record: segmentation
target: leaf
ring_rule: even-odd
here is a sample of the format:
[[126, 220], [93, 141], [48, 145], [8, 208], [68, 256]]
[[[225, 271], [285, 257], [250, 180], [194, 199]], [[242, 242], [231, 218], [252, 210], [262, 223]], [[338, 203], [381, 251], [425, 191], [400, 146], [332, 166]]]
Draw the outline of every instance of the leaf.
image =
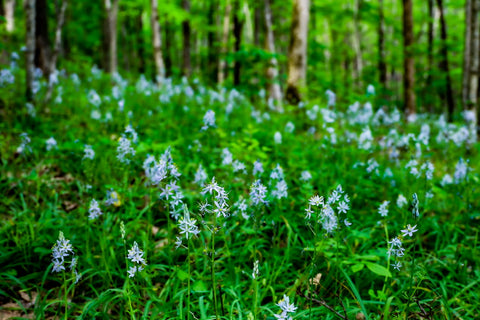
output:
[[207, 286], [206, 285], [203, 281], [199, 280], [200, 281], [195, 281], [195, 282], [192, 287], [193, 291], [196, 292], [208, 292]]
[[369, 270], [378, 275], [388, 277], [392, 277], [392, 276], [389, 270], [386, 268], [378, 264], [369, 262], [365, 262], [365, 264]]
[[357, 264], [356, 264], [351, 267], [353, 273], [355, 273], [361, 271], [365, 266], [365, 264], [361, 263]]
[[181, 281], [185, 281], [186, 280], [190, 277], [188, 273], [180, 269], [177, 269], [177, 276]]

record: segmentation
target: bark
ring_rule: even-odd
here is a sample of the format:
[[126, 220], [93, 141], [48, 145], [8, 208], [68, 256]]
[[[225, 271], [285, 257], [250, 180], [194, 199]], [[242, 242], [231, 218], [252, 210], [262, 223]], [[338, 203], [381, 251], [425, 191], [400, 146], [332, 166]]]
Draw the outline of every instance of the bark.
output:
[[[239, 9], [239, 0], [234, 0], [235, 4], [233, 20], [233, 24], [234, 46], [234, 50], [235, 54], [239, 53], [241, 46], [241, 40], [243, 24], [238, 15]], [[233, 82], [234, 86], [240, 85], [241, 79], [241, 62], [239, 58], [237, 54], [236, 56], [234, 63], [233, 78]]]
[[26, 18], [26, 49], [25, 53], [26, 59], [26, 98], [27, 102], [32, 102], [34, 99], [33, 87], [35, 64], [34, 66], [35, 50], [35, 26], [36, 28], [35, 19], [35, 11], [36, 7], [35, 0], [26, 0], [25, 4]]
[[106, 62], [107, 72], [112, 73], [117, 72], [118, 65], [117, 48], [117, 30], [118, 8], [118, 0], [105, 0], [106, 18], [104, 29], [105, 35], [105, 42], [107, 54], [106, 55]]
[[[190, 46], [191, 30], [189, 17], [182, 22], [183, 44], [183, 59], [182, 72], [184, 76], [189, 77], [191, 73], [191, 50]], [[184, 10], [188, 13], [190, 13], [190, 0], [182, 0], [182, 6]]]
[[[428, 70], [427, 71], [426, 88], [425, 88], [427, 92], [431, 92], [432, 87], [433, 75], [432, 77], [433, 69], [433, 52], [434, 30], [434, 0], [428, 0], [428, 15], [429, 17], [427, 29], [427, 66]], [[430, 113], [433, 113], [433, 102], [429, 101], [428, 109]]]
[[[379, 55], [378, 58], [379, 80], [380, 83], [383, 88], [387, 88], [387, 69], [386, 62], [385, 39], [385, 23], [383, 5], [383, 0], [379, 0], [379, 14], [378, 37], [378, 51]], [[428, 1], [434, 1], [430, 0]]]
[[286, 94], [286, 99], [292, 104], [298, 104], [298, 102], [302, 100], [302, 96], [301, 92], [306, 83], [307, 51], [308, 25], [309, 20], [310, 0], [294, 0], [289, 50], [288, 65], [288, 74]]
[[145, 52], [144, 47], [145, 49], [145, 43], [143, 35], [143, 18], [142, 20], [143, 10], [139, 8], [139, 11], [135, 19], [136, 21], [137, 36], [138, 56], [138, 71], [142, 74], [146, 73], [145, 72]]
[[14, 14], [15, 10], [15, 0], [5, 0], [4, 5], [4, 11], [6, 23], [6, 31], [9, 33], [13, 32], [15, 27], [15, 18]]
[[453, 122], [453, 114], [455, 106], [452, 87], [450, 74], [449, 69], [448, 52], [447, 43], [446, 45], [447, 37], [447, 32], [445, 19], [444, 15], [443, 2], [442, 0], [437, 0], [437, 5], [439, 9], [440, 15], [441, 41], [442, 39], [440, 68], [446, 76], [446, 88], [447, 112], [449, 122]]
[[478, 123], [478, 116], [477, 112], [479, 111], [478, 104], [479, 76], [480, 60], [480, 29], [479, 20], [478, 16], [480, 8], [480, 0], [472, 0], [472, 4], [471, 11], [472, 18], [470, 26], [471, 44], [469, 60], [470, 63], [468, 75], [468, 88], [467, 103], [466, 105], [468, 110], [474, 111], [476, 116], [474, 121], [475, 125]]
[[216, 4], [217, 0], [209, 0], [207, 12], [207, 22], [209, 28], [207, 34], [207, 43], [208, 51], [207, 64], [208, 76], [213, 84], [217, 79], [217, 70], [216, 70], [218, 62], [217, 59], [217, 49], [215, 45], [215, 31], [214, 33], [215, 25], [215, 12]]
[[46, 0], [36, 0], [35, 27], [35, 42], [36, 40], [35, 49], [35, 66], [41, 69], [44, 76], [48, 79], [49, 74], [50, 60], [50, 44], [48, 28], [48, 9]]
[[172, 51], [176, 53], [175, 46], [175, 41], [172, 41], [174, 36], [174, 30], [173, 30], [171, 21], [168, 19], [166, 19], [164, 24], [165, 36], [165, 43], [164, 41], [165, 46], [161, 46], [165, 49], [161, 50], [163, 51], [165, 70], [165, 77], [169, 78], [170, 77], [172, 76], [172, 72], [173, 60]]
[[466, 0], [465, 5], [465, 21], [464, 48], [463, 67], [462, 90], [462, 101], [464, 109], [467, 109], [468, 103], [469, 90], [470, 66], [470, 61], [472, 41], [472, 29], [473, 25], [472, 16], [472, 5], [474, 0]]
[[[64, 24], [65, 18], [65, 13], [67, 6], [67, 0], [63, 0], [62, 5], [57, 15], [57, 24], [55, 34], [55, 40], [51, 59], [49, 69], [49, 75], [53, 74], [56, 70], [56, 64], [59, 53], [60, 52], [62, 36], [62, 29]], [[48, 88], [47, 93], [45, 98], [45, 102], [48, 102], [50, 100], [53, 88], [53, 83], [50, 77], [48, 83]]]
[[164, 81], [165, 77], [165, 66], [162, 55], [162, 43], [160, 26], [159, 22], [158, 7], [158, 0], [150, 0], [151, 8], [151, 15], [150, 19], [152, 32], [153, 56], [154, 61], [155, 65], [155, 70], [156, 80], [160, 85]]
[[225, 78], [226, 56], [228, 49], [228, 40], [230, 28], [230, 19], [231, 7], [230, 0], [226, 0], [225, 5], [225, 11], [223, 21], [220, 55], [217, 80], [220, 85], [224, 82]]
[[355, 54], [354, 67], [354, 71], [356, 83], [358, 88], [362, 88], [362, 79], [363, 63], [361, 45], [360, 17], [361, 8], [361, 4], [362, 0], [356, 0], [354, 6], [354, 16], [353, 25], [354, 29], [353, 38], [353, 46]]
[[[282, 100], [282, 92], [278, 80], [278, 63], [276, 58], [272, 57], [269, 62], [269, 65], [267, 71], [267, 85], [268, 97], [274, 100], [276, 106], [278, 111], [283, 111]], [[272, 18], [272, 13], [270, 4], [270, 0], [264, 0], [265, 16], [266, 42], [266, 50], [272, 54], [276, 53], [275, 47]]]
[[416, 113], [414, 83], [414, 59], [413, 46], [414, 42], [413, 31], [413, 15], [412, 0], [403, 0], [403, 35], [404, 45], [403, 49], [404, 57], [404, 69], [403, 82], [405, 114], [408, 118]]
[[260, 36], [262, 33], [264, 25], [263, 26], [262, 19], [262, 11], [261, 4], [260, 2], [256, 2], [253, 4], [254, 8], [254, 30], [253, 34], [254, 38], [253, 40], [256, 47], [260, 47], [261, 41]]

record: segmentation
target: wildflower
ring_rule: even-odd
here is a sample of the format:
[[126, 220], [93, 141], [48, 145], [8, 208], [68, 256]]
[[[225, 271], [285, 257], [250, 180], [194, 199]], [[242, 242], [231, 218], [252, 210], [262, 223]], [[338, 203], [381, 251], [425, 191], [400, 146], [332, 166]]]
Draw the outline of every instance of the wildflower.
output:
[[195, 174], [195, 178], [194, 183], [199, 184], [197, 185], [203, 186], [205, 183], [208, 177], [206, 172], [202, 165], [200, 164]]
[[454, 183], [453, 182], [453, 180], [451, 176], [452, 175], [446, 174], [445, 174], [440, 183], [443, 186], [450, 184]]
[[251, 185], [250, 190], [250, 196], [252, 201], [254, 205], [265, 204], [267, 203], [265, 199], [266, 197], [267, 188], [262, 184], [260, 180], [257, 180]]
[[412, 214], [416, 220], [419, 216], [419, 207], [418, 209], [419, 204], [418, 197], [416, 193], [415, 192], [412, 196]]
[[204, 126], [200, 129], [202, 130], [206, 130], [210, 127], [215, 127], [215, 112], [211, 110], [208, 110], [204, 116], [203, 120], [204, 124]]
[[344, 219], [344, 224], [348, 227], [349, 227], [353, 224], [351, 223], [346, 219]]
[[233, 157], [231, 153], [228, 148], [224, 148], [222, 151], [222, 165], [227, 165], [232, 164], [233, 160]]
[[136, 152], [135, 151], [131, 146], [131, 141], [124, 136], [120, 137], [119, 142], [117, 149], [117, 159], [121, 162], [127, 164], [131, 161], [125, 157], [129, 155], [134, 156]]
[[378, 210], [379, 214], [383, 217], [387, 216], [388, 214], [388, 206], [390, 202], [391, 201], [384, 201], [380, 206]]
[[270, 179], [281, 180], [285, 179], [284, 178], [284, 175], [283, 170], [279, 164], [277, 164], [275, 168], [272, 171], [270, 175]]
[[93, 160], [95, 156], [95, 153], [90, 145], [85, 145], [84, 154], [84, 155], [83, 159], [87, 158], [88, 159]]
[[281, 144], [282, 142], [282, 137], [281, 133], [277, 131], [274, 135], [274, 140], [275, 144]]
[[323, 197], [321, 197], [317, 195], [313, 196], [309, 199], [309, 205], [313, 205], [318, 207], [318, 206], [322, 205], [323, 207], [324, 201]]
[[190, 214], [186, 205], [185, 204], [183, 208], [184, 212], [184, 216], [179, 222], [180, 234], [185, 234], [187, 240], [189, 239], [190, 235], [191, 234], [195, 236], [199, 233], [200, 233], [200, 231], [196, 225], [196, 220], [194, 219], [190, 219]]
[[127, 272], [129, 277], [131, 278], [134, 277], [135, 273], [137, 272], [137, 268], [136, 266], [132, 266]]
[[26, 104], [27, 112], [31, 117], [35, 118], [36, 116], [36, 111], [34, 105], [31, 103], [27, 102]]
[[55, 139], [52, 137], [50, 137], [46, 142], [46, 150], [49, 151], [52, 149], [56, 148], [57, 147], [57, 143]]
[[402, 234], [403, 237], [407, 236], [407, 235], [411, 237], [414, 235], [412, 234], [418, 231], [416, 228], [416, 225], [412, 227], [410, 224], [408, 224], [406, 229], [405, 230], [401, 230]]
[[276, 305], [279, 306], [281, 308], [282, 312], [288, 313], [292, 313], [296, 311], [297, 307], [295, 307], [293, 303], [290, 303], [290, 300], [288, 296], [284, 295], [283, 299]]
[[325, 93], [327, 96], [328, 102], [328, 106], [335, 106], [336, 102], [336, 94], [332, 91], [329, 88]]
[[330, 195], [328, 199], [327, 198], [327, 202], [330, 206], [331, 205], [335, 203], [340, 200], [341, 194], [339, 194], [337, 190], [334, 190]]
[[285, 131], [289, 133], [293, 133], [293, 132], [295, 129], [295, 125], [290, 121], [286, 124], [285, 129]]
[[22, 141], [20, 145], [17, 149], [17, 152], [22, 154], [25, 152], [30, 152], [32, 151], [30, 146], [29, 145], [31, 141], [31, 140], [27, 133], [23, 132], [25, 133], [20, 134], [21, 139]]
[[310, 205], [305, 209], [306, 213], [306, 217], [304, 218], [309, 219], [310, 219], [312, 214], [314, 213], [313, 210], [312, 210]]
[[375, 95], [375, 89], [373, 85], [371, 84], [370, 83], [367, 87], [367, 96], [371, 96]]
[[302, 171], [301, 175], [300, 180], [307, 182], [307, 181], [311, 180], [312, 176], [309, 171], [305, 171], [307, 170], [303, 171]]
[[408, 203], [406, 198], [401, 194], [400, 193], [397, 199], [396, 203], [399, 208], [404, 208], [402, 207]]
[[348, 204], [344, 201], [341, 201], [338, 206], [337, 209], [339, 213], [347, 213], [347, 212], [350, 208]]
[[394, 264], [392, 264], [392, 266], [395, 270], [400, 271], [400, 269], [402, 266], [402, 264], [398, 261]]
[[176, 238], [175, 245], [176, 249], [178, 249], [182, 244], [182, 240], [181, 238], [177, 236]]
[[105, 205], [109, 206], [111, 205], [115, 205], [113, 206], [118, 207], [122, 204], [121, 203], [120, 197], [117, 192], [112, 189], [111, 189], [107, 191], [107, 198], [105, 201]]
[[388, 250], [388, 253], [389, 257], [391, 255], [397, 256], [399, 257], [404, 255], [404, 248], [402, 247], [402, 243], [400, 239], [397, 237], [396, 237], [387, 243], [391, 244]]
[[258, 174], [260, 174], [264, 172], [263, 165], [260, 161], [256, 160], [254, 164], [253, 175], [256, 176]]
[[136, 131], [135, 131], [131, 125], [130, 123], [126, 128], [125, 130], [125, 134], [130, 133], [132, 137], [132, 141], [133, 143], [137, 143], [138, 141], [138, 135]]
[[246, 173], [246, 168], [245, 164], [237, 160], [235, 160], [232, 164], [233, 168], [233, 172], [243, 171], [241, 172]]
[[89, 220], [91, 220], [95, 219], [101, 215], [103, 214], [99, 207], [99, 206], [98, 202], [94, 199], [92, 199], [91, 203], [90, 201], [89, 214]]
[[144, 255], [143, 251], [139, 249], [137, 242], [135, 241], [132, 247], [128, 251], [127, 259], [128, 258], [132, 263], [138, 264], [138, 266], [136, 265], [130, 267], [128, 271], [127, 271], [130, 278], [133, 277], [138, 272], [142, 271], [144, 266], [146, 265], [146, 261], [143, 256]]
[[283, 180], [277, 182], [275, 188], [272, 192], [272, 196], [278, 199], [287, 198], [288, 196], [288, 187], [285, 181]]
[[432, 180], [433, 178], [434, 167], [432, 163], [429, 160], [422, 165], [421, 170], [423, 170], [425, 171], [425, 175], [427, 180]]
[[467, 165], [461, 157], [455, 167], [454, 180], [455, 184], [458, 184], [465, 180], [467, 175], [468, 167]]
[[[70, 243], [70, 240], [65, 239], [63, 232], [60, 231], [58, 239], [52, 249], [52, 261], [53, 265], [52, 272], [56, 272], [65, 271], [65, 258], [69, 256], [70, 254], [74, 255], [73, 247]], [[74, 256], [70, 263], [70, 270], [75, 270], [77, 260]]]
[[258, 277], [259, 273], [259, 260], [256, 260], [254, 263], [253, 273], [252, 274], [252, 278], [255, 279]]

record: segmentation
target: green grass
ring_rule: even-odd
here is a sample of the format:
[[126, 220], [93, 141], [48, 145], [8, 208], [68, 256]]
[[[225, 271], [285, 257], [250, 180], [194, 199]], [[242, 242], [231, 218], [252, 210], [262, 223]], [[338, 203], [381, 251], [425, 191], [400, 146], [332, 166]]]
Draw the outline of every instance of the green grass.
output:
[[[64, 318], [66, 301], [69, 319], [272, 319], [281, 312], [277, 304], [286, 294], [298, 309], [290, 315], [295, 319], [362, 319], [396, 319], [413, 318], [454, 319], [475, 319], [479, 317], [479, 207], [478, 144], [437, 142], [438, 117], [427, 117], [415, 123], [368, 124], [373, 136], [372, 147], [365, 151], [347, 137], [362, 132], [367, 124], [351, 124], [347, 106], [340, 101], [335, 108], [337, 119], [332, 123], [325, 123], [320, 112], [314, 121], [305, 115], [315, 104], [327, 108], [323, 98], [308, 102], [304, 109], [289, 105], [283, 114], [274, 113], [261, 101], [251, 102], [243, 96], [209, 89], [199, 84], [175, 83], [158, 88], [130, 78], [121, 89], [121, 99], [112, 98], [112, 80], [106, 75], [91, 76], [87, 73], [78, 85], [70, 78], [62, 78], [53, 95], [62, 99], [42, 105], [45, 88], [41, 88], [36, 97], [36, 117], [29, 116], [23, 100], [23, 71], [16, 69], [16, 84], [0, 86], [0, 103], [3, 120], [0, 124], [0, 193], [0, 313], [18, 317], [31, 316], [39, 319]], [[181, 175], [177, 180], [192, 217], [201, 232], [186, 243], [167, 201], [157, 197], [168, 181], [176, 180], [169, 176], [157, 186], [149, 185], [142, 165], [149, 154], [159, 160], [169, 146], [173, 161]], [[328, 235], [316, 219], [305, 220], [309, 197], [318, 194], [326, 199], [340, 183], [350, 199], [350, 211], [340, 215], [339, 228]], [[213, 214], [199, 212], [199, 203], [208, 200], [213, 205], [212, 196], [201, 194], [202, 187], [193, 181], [199, 165], [203, 166], [210, 182], [213, 177], [228, 194], [229, 216], [216, 218]], [[75, 286], [67, 265], [66, 287], [62, 273], [52, 273], [52, 248], [61, 230], [69, 240], [78, 258], [77, 271], [83, 276]], [[400, 147], [398, 160], [389, 159], [390, 148], [384, 146], [383, 138], [394, 128], [400, 137], [412, 133], [418, 137], [422, 123], [428, 123], [431, 129], [429, 146], [421, 144], [422, 153], [418, 155], [414, 140]], [[417, 225], [419, 232], [402, 240], [405, 250], [400, 271], [391, 268], [395, 258], [387, 255], [388, 241], [399, 235], [407, 224]], [[117, 160], [118, 141], [129, 123], [138, 132], [138, 143], [132, 145], [136, 152], [128, 165]], [[127, 268], [134, 265], [124, 256], [136, 240], [148, 264], [143, 271], [128, 279]], [[271, 196], [277, 182], [268, 177], [278, 163], [283, 169], [289, 196], [280, 200]], [[268, 206], [251, 206], [249, 194], [251, 184], [259, 178], [267, 188]], [[405, 166], [412, 158], [418, 161], [418, 168], [428, 160], [434, 164], [433, 180], [413, 177]], [[467, 177], [457, 184], [441, 185], [446, 172], [453, 177], [459, 158], [470, 161]], [[234, 159], [245, 163], [247, 173], [233, 172], [232, 166], [222, 164], [222, 151], [228, 147]], [[214, 110], [217, 127], [201, 130], [206, 110]], [[103, 215], [93, 221], [88, 218], [91, 199], [99, 201]], [[23, 131], [29, 135], [31, 152], [17, 153]], [[413, 219], [410, 207], [413, 193], [419, 196], [419, 221]], [[117, 205], [105, 206], [107, 191], [113, 189], [120, 195]], [[104, 101], [98, 108], [89, 103], [88, 95], [94, 89]], [[242, 197], [248, 205], [247, 220], [234, 204]], [[388, 217], [381, 217], [377, 209], [384, 200], [390, 201]], [[256, 159], [263, 163], [264, 172], [253, 177], [252, 168]], [[52, 136], [57, 140], [58, 147], [46, 152], [45, 141]], [[95, 153], [94, 159], [83, 159], [85, 145], [91, 145]], [[395, 204], [400, 193], [407, 197], [408, 203], [401, 209]], [[378, 172], [367, 172], [369, 159], [376, 159]], [[259, 122], [252, 116], [253, 109], [268, 115]], [[255, 281], [252, 274], [255, 260], [259, 260], [259, 275]], [[299, 179], [305, 169], [313, 176], [309, 182]], [[292, 134], [284, 130], [290, 120], [296, 126]], [[274, 144], [274, 133], [282, 133], [282, 144]], [[92, 110], [98, 110], [102, 116], [100, 120], [91, 119]], [[176, 249], [176, 236], [183, 237], [183, 245]], [[125, 101], [123, 111], [119, 110], [117, 99]], [[333, 144], [329, 130], [335, 131], [337, 141]], [[120, 225], [123, 220], [126, 236], [122, 239]], [[319, 277], [319, 282], [309, 284], [309, 277]], [[347, 216], [352, 224], [348, 229], [343, 222]], [[230, 115], [226, 112], [228, 104], [234, 107]], [[312, 125], [317, 129], [314, 134], [307, 132]], [[388, 167], [393, 176], [384, 175]], [[452, 133], [463, 125], [457, 124]]]

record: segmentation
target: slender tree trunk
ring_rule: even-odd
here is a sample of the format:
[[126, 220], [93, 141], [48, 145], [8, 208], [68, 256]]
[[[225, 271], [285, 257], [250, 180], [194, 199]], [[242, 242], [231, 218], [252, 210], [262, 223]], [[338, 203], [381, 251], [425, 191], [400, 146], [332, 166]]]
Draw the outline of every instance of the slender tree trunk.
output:
[[177, 52], [175, 49], [174, 32], [174, 28], [172, 27], [172, 23], [170, 19], [166, 18], [168, 19], [165, 19], [164, 28], [165, 40], [164, 44], [165, 44], [163, 52], [164, 57], [165, 71], [165, 76], [168, 78], [172, 76], [172, 66], [174, 65], [172, 51]]
[[136, 37], [138, 49], [138, 69], [139, 73], [144, 74], [145, 72], [146, 65], [145, 58], [145, 44], [143, 30], [143, 21], [142, 17], [143, 13], [143, 9], [139, 9], [139, 11], [136, 17], [135, 17], [137, 33]]
[[447, 41], [447, 32], [445, 19], [444, 15], [443, 2], [442, 0], [437, 0], [437, 4], [440, 12], [441, 38], [442, 42], [441, 51], [441, 57], [442, 55], [440, 66], [442, 70], [446, 77], [446, 93], [448, 117], [449, 122], [453, 122], [453, 116], [455, 105], [454, 101], [453, 92], [449, 68]]
[[[425, 88], [426, 92], [425, 93], [431, 96], [430, 92], [432, 91], [433, 71], [433, 51], [434, 29], [434, 0], [428, 0], [428, 18], [429, 16], [427, 31], [428, 35], [427, 44], [427, 68], [428, 68]], [[434, 104], [433, 101], [428, 100], [428, 109], [430, 113], [433, 113], [433, 108]]]
[[354, 31], [352, 39], [353, 41], [353, 46], [355, 53], [354, 67], [355, 81], [357, 88], [361, 88], [362, 86], [363, 59], [362, 58], [361, 41], [360, 18], [361, 6], [362, 0], [355, 0], [354, 9], [354, 16], [353, 23]]
[[470, 90], [469, 86], [470, 72], [470, 61], [472, 41], [472, 29], [473, 25], [472, 16], [473, 2], [474, 0], [466, 0], [465, 5], [465, 21], [464, 48], [463, 67], [462, 90], [462, 101], [464, 109], [468, 109], [468, 98]]
[[378, 60], [379, 78], [379, 82], [384, 90], [387, 86], [387, 69], [386, 62], [385, 39], [385, 23], [383, 5], [383, 0], [379, 0], [379, 14], [378, 37], [378, 54], [379, 52]]
[[286, 99], [292, 104], [298, 104], [298, 102], [302, 100], [301, 90], [305, 87], [306, 83], [307, 51], [308, 28], [310, 5], [310, 0], [294, 0], [292, 20], [290, 45], [289, 46], [288, 69], [288, 74], [286, 94]]
[[107, 53], [106, 58], [107, 56], [106, 62], [107, 72], [112, 73], [116, 73], [118, 68], [117, 45], [117, 30], [118, 8], [118, 0], [105, 0], [106, 19], [104, 28]]
[[[62, 29], [64, 24], [65, 18], [65, 13], [67, 6], [67, 0], [63, 0], [62, 5], [57, 15], [57, 24], [55, 34], [55, 39], [52, 56], [50, 61], [49, 74], [52, 75], [56, 70], [56, 64], [57, 60], [61, 47], [62, 33]], [[47, 93], [45, 99], [45, 104], [50, 100], [53, 88], [53, 79], [49, 76], [48, 84], [48, 88]]]
[[4, 11], [6, 22], [6, 31], [9, 33], [13, 32], [15, 27], [15, 14], [14, 16], [15, 8], [15, 0], [5, 0], [4, 7]]
[[48, 79], [49, 74], [50, 60], [50, 44], [48, 28], [48, 9], [46, 0], [36, 0], [36, 5], [35, 36], [36, 40], [35, 51], [35, 66], [41, 69], [44, 76]]
[[226, 0], [225, 5], [225, 11], [223, 21], [222, 34], [219, 63], [217, 80], [220, 85], [222, 85], [226, 77], [225, 75], [226, 61], [226, 56], [228, 49], [228, 40], [230, 28], [230, 19], [231, 7], [230, 0]]
[[478, 123], [478, 113], [480, 110], [478, 106], [479, 102], [478, 96], [479, 92], [479, 84], [480, 52], [480, 23], [478, 15], [480, 10], [480, 0], [472, 0], [471, 13], [470, 34], [471, 38], [470, 47], [469, 63], [468, 80], [468, 91], [466, 109], [473, 111], [475, 116], [474, 123], [475, 127]]
[[261, 43], [261, 41], [260, 37], [263, 32], [263, 29], [264, 25], [262, 19], [262, 10], [261, 3], [260, 1], [256, 1], [253, 5], [254, 15], [254, 30], [253, 34], [254, 38], [254, 44], [256, 47], [260, 47]]
[[[273, 99], [278, 111], [283, 111], [282, 98], [282, 92], [278, 81], [278, 63], [276, 58], [272, 57], [269, 62], [269, 65], [267, 71], [267, 89], [269, 98]], [[266, 42], [266, 50], [272, 54], [276, 53], [275, 47], [272, 18], [272, 13], [270, 4], [270, 0], [264, 0], [265, 16]]]
[[216, 27], [215, 20], [215, 9], [217, 4], [217, 0], [209, 0], [207, 12], [207, 22], [209, 28], [207, 34], [207, 39], [208, 55], [207, 59], [208, 77], [213, 84], [217, 79], [218, 71], [216, 70], [218, 62], [217, 58], [218, 52], [215, 43], [215, 25]]
[[160, 85], [164, 81], [165, 77], [165, 66], [164, 61], [162, 55], [162, 43], [158, 11], [158, 0], [150, 0], [151, 8], [151, 15], [150, 19], [152, 32], [153, 56], [155, 67], [156, 80]]
[[[183, 60], [182, 71], [183, 75], [189, 77], [191, 73], [191, 54], [190, 41], [191, 35], [190, 18], [186, 18], [182, 23], [183, 39]], [[185, 11], [190, 15], [190, 0], [182, 0], [182, 6]]]
[[[233, 33], [235, 41], [234, 42], [234, 52], [237, 53], [240, 51], [241, 46], [241, 42], [243, 23], [240, 19], [239, 14], [239, 0], [234, 0], [235, 2], [234, 8], [233, 25]], [[237, 56], [234, 62], [233, 78], [234, 76], [233, 82], [234, 86], [240, 85], [241, 79], [241, 62]]]
[[404, 87], [404, 99], [405, 113], [408, 120], [416, 113], [414, 83], [414, 59], [413, 46], [414, 42], [413, 31], [413, 15], [412, 0], [403, 0], [403, 19], [404, 57], [404, 75], [403, 79]]
[[35, 15], [36, 7], [35, 0], [26, 0], [25, 4], [26, 18], [26, 49], [25, 53], [26, 59], [26, 98], [27, 102], [32, 102], [34, 99], [33, 87], [35, 64], [34, 66], [35, 50], [35, 22], [36, 18]]

